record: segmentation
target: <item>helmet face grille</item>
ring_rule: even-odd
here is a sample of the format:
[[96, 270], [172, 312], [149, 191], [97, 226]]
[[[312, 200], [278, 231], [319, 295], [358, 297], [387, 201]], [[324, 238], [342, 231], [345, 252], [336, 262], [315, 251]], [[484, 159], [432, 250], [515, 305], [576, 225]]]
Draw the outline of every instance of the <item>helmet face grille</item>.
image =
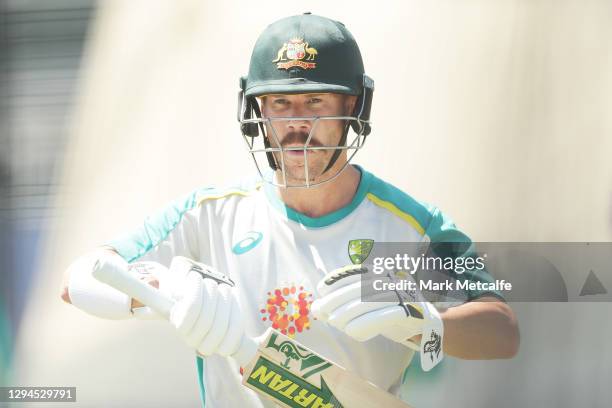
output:
[[[349, 124], [357, 119], [351, 116], [327, 116], [323, 117], [262, 118], [250, 119], [249, 123], [260, 125], [267, 130], [263, 137], [243, 135], [245, 141], [259, 173], [263, 180], [270, 184], [284, 188], [305, 188], [317, 186], [328, 182], [336, 178], [348, 165], [357, 152], [364, 145], [366, 137], [363, 132], [354, 134], [351, 140], [347, 139]], [[346, 121], [344, 133], [339, 144], [332, 146], [327, 146], [312, 144], [311, 142], [318, 126], [323, 121]], [[310, 123], [310, 130], [303, 143], [289, 147], [281, 145], [281, 136], [278, 129], [283, 127], [288, 121], [305, 121]], [[323, 162], [316, 163], [310, 158], [322, 153], [327, 153], [329, 159]], [[345, 157], [341, 166], [334, 166], [341, 155]], [[295, 166], [296, 156], [301, 164]], [[275, 171], [268, 171], [268, 167]]]

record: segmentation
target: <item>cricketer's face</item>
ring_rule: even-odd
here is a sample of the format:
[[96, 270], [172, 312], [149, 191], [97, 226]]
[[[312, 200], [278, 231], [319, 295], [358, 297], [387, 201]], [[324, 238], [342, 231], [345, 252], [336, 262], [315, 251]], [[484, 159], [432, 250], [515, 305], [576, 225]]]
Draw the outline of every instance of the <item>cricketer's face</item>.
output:
[[325, 172], [341, 140], [347, 121], [338, 119], [324, 119], [314, 120], [315, 117], [322, 118], [330, 116], [346, 116], [351, 114], [357, 97], [348, 95], [327, 93], [317, 94], [280, 94], [266, 95], [261, 98], [262, 114], [264, 118], [272, 118], [271, 122], [266, 123], [266, 134], [272, 148], [295, 149], [275, 152], [274, 156], [279, 167], [283, 161], [288, 184], [305, 184], [307, 167], [309, 184], [325, 181], [328, 176], [336, 174], [344, 165], [347, 159], [346, 149], [342, 151], [332, 168]]

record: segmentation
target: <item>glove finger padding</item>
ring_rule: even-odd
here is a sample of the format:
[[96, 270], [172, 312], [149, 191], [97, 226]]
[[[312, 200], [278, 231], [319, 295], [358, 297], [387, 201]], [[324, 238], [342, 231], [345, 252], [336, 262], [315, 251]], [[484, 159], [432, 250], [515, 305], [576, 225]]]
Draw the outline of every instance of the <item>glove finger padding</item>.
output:
[[216, 304], [216, 299], [211, 299], [211, 296], [216, 296], [216, 291], [211, 290], [209, 293], [204, 281], [198, 274], [189, 274], [183, 283], [183, 291], [179, 294], [180, 298], [173, 307], [170, 314], [170, 321], [181, 335], [187, 338], [188, 344], [193, 345], [193, 339], [187, 337], [191, 332], [200, 316], [204, 303], [208, 306], [206, 315], [214, 314], [214, 308]]
[[226, 335], [229, 327], [231, 314], [232, 300], [231, 288], [226, 285], [219, 285], [218, 291], [219, 295], [217, 298], [217, 306], [216, 306], [212, 325], [197, 348], [199, 353], [203, 355], [209, 355], [215, 353]]
[[345, 286], [338, 287], [336, 290], [328, 292], [327, 294], [316, 300], [312, 303], [311, 308], [313, 315], [314, 316], [321, 320], [326, 321], [331, 313], [336, 309], [344, 304], [353, 300], [360, 299], [361, 295], [361, 289], [360, 282], [358, 281]]
[[238, 351], [241, 345], [243, 334], [244, 336], [244, 321], [234, 288], [232, 288], [231, 298], [232, 302], [228, 330], [220, 345], [218, 346], [217, 353], [223, 356], [230, 356]]
[[[358, 265], [351, 265], [350, 267], [340, 268], [329, 274], [318, 283], [319, 292], [322, 297], [314, 301], [311, 307], [312, 312], [314, 316], [323, 321], [328, 321], [331, 325], [333, 320], [337, 319], [344, 314], [343, 310], [348, 307], [349, 303], [361, 302], [366, 303], [375, 303], [368, 307], [363, 313], [390, 305], [398, 305], [394, 298], [390, 303], [390, 297], [388, 293], [382, 292], [377, 292], [372, 294], [368, 294], [366, 298], [362, 298], [362, 283], [361, 278], [367, 269], [363, 268]], [[344, 324], [341, 319], [337, 321], [339, 325], [346, 324], [347, 321], [360, 315], [358, 314], [348, 316], [344, 316]], [[388, 277], [380, 277], [380, 281], [389, 281]], [[354, 313], [362, 309], [350, 309]], [[323, 281], [334, 282], [330, 285], [323, 282]], [[350, 274], [355, 271], [358, 274]]]
[[359, 264], [355, 265], [350, 265], [336, 269], [328, 273], [321, 279], [317, 285], [317, 292], [320, 296], [324, 296], [345, 286], [347, 286], [356, 282], [360, 282], [363, 274], [367, 273], [367, 268]]
[[[202, 302], [200, 303], [196, 302], [191, 305], [190, 313], [197, 317], [192, 327], [185, 334], [185, 339], [190, 346], [197, 348], [207, 335], [213, 325], [215, 319], [215, 315], [219, 312], [219, 299], [222, 287], [227, 285], [220, 285], [215, 281], [211, 279], [203, 279], [196, 272], [189, 276], [187, 281], [195, 281], [199, 279]], [[200, 306], [198, 309], [198, 303]]]
[[345, 330], [350, 336], [360, 341], [365, 341], [377, 335], [381, 334], [390, 333], [389, 337], [395, 341], [407, 339], [415, 335], [420, 333], [424, 320], [421, 312], [419, 317], [408, 316], [405, 310], [401, 306], [397, 305], [389, 306], [364, 314], [354, 319], [347, 324]]
[[367, 313], [382, 309], [392, 305], [397, 306], [397, 303], [384, 302], [388, 298], [383, 294], [377, 295], [377, 297], [381, 299], [374, 301], [362, 302], [361, 299], [355, 299], [344, 304], [333, 311], [328, 315], [327, 322], [331, 325], [341, 330], [344, 330], [347, 324], [352, 320]]
[[392, 340], [416, 350], [417, 346], [408, 339], [421, 334], [421, 343], [418, 349], [420, 353], [421, 365], [424, 371], [428, 371], [440, 362], [443, 357], [442, 341], [443, 337], [443, 323], [439, 313], [430, 302], [418, 302], [392, 306], [364, 314], [350, 321], [346, 326], [344, 330], [348, 335], [360, 341], [366, 341], [380, 334]]
[[171, 293], [175, 303], [170, 313], [170, 321], [177, 329], [187, 344], [196, 350], [200, 354], [205, 356], [216, 354], [227, 356], [237, 352], [240, 347], [244, 332], [244, 324], [234, 287], [234, 283], [229, 278], [210, 267], [183, 257], [174, 257], [168, 274], [164, 276], [164, 285], [160, 285], [166, 293]]
[[[313, 302], [311, 309], [314, 316], [341, 330], [358, 341], [366, 341], [378, 335], [382, 335], [394, 341], [420, 352], [422, 368], [427, 371], [440, 362], [443, 357], [442, 347], [443, 325], [440, 315], [431, 303], [424, 301], [421, 293], [417, 291], [389, 290], [369, 293], [363, 298], [363, 285], [369, 285], [373, 276], [367, 274], [367, 268], [361, 265], [350, 265], [335, 270], [326, 275], [317, 285], [318, 292], [321, 297]], [[396, 282], [398, 278], [407, 279], [412, 278], [386, 274], [374, 276], [382, 284]], [[421, 345], [415, 344], [409, 339], [421, 334]]]

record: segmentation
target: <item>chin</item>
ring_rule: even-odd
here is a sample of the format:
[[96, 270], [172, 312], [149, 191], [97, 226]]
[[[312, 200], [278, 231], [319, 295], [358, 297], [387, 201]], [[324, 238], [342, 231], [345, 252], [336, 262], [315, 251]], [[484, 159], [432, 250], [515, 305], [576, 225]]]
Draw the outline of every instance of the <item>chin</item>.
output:
[[[298, 185], [305, 184], [306, 182], [306, 177], [305, 179], [304, 174], [303, 172], [298, 175], [290, 174], [292, 173], [287, 173], [287, 183], [290, 185]], [[315, 176], [317, 177], [310, 177], [309, 182], [311, 184], [321, 182], [322, 180], [320, 176]]]

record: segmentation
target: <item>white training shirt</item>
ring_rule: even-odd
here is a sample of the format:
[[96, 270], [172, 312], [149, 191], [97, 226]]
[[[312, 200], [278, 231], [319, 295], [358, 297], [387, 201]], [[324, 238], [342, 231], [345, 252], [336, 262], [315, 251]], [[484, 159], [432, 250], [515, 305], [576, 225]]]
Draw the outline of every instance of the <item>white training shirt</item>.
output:
[[[370, 239], [376, 242], [419, 242], [423, 240], [451, 240], [455, 236], [466, 237], [436, 208], [419, 202], [396, 188], [357, 166], [361, 173], [360, 185], [350, 204], [334, 212], [318, 218], [311, 218], [285, 206], [278, 197], [276, 187], [256, 180], [245, 182], [232, 188], [205, 188], [196, 190], [145, 221], [141, 228], [110, 243], [128, 262], [155, 261], [168, 266], [174, 256], [181, 255], [204, 263], [228, 275], [236, 284], [248, 336], [259, 336], [271, 325], [316, 352], [392, 393], [397, 394], [406, 368], [412, 359], [413, 351], [404, 346], [380, 336], [363, 343], [357, 342], [338, 330], [314, 319], [310, 311], [310, 304], [316, 297], [316, 285], [323, 276], [334, 269], [352, 264], [348, 249], [349, 241], [357, 239]], [[274, 407], [274, 403], [242, 385], [238, 365], [231, 359], [218, 356], [196, 357], [203, 404], [206, 408], [229, 407]], [[490, 281], [490, 276], [484, 273], [471, 279]], [[471, 299], [483, 295], [474, 292], [467, 295]]]

